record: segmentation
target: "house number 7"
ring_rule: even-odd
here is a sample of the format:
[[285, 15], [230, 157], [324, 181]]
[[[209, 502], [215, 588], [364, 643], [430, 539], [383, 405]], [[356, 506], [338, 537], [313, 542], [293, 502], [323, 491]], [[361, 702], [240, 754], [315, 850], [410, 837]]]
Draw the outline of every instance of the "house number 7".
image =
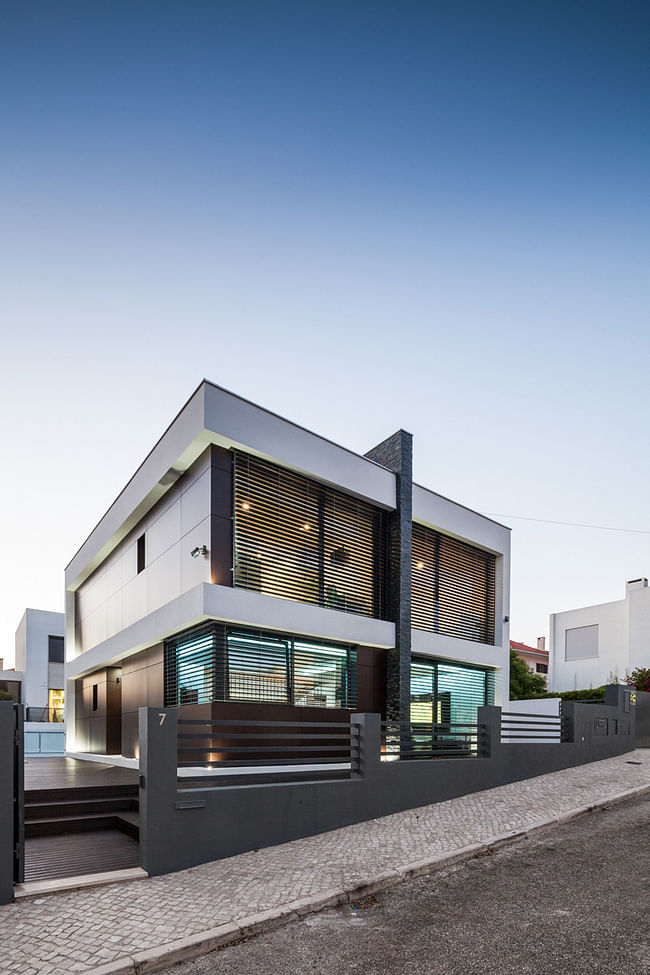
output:
[[159, 713], [160, 722], [160, 726], [162, 726], [165, 720], [166, 716], [166, 712], [162, 713]]

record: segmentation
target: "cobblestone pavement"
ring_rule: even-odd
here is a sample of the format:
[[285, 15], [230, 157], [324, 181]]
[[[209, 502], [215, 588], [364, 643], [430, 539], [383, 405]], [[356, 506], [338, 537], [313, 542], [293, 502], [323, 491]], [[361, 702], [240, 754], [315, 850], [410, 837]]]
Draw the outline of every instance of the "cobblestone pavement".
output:
[[437, 856], [451, 855], [466, 847], [539, 825], [596, 803], [609, 802], [641, 787], [650, 787], [650, 750], [640, 750], [626, 755], [538, 777], [269, 848], [160, 877], [49, 896], [0, 907], [0, 971], [5, 975], [66, 975], [98, 971], [103, 966], [123, 961], [126, 969], [134, 957], [213, 929], [303, 899], [318, 899], [363, 884], [373, 878]]

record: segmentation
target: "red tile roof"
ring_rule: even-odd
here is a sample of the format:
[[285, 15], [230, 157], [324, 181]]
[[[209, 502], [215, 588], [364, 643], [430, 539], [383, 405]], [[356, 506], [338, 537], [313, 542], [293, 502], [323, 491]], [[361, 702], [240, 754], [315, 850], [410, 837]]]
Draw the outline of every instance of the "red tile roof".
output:
[[539, 650], [538, 648], [529, 646], [528, 645], [511, 640], [510, 643], [510, 648], [513, 650], [526, 653], [536, 654], [548, 658], [549, 654], [548, 650]]

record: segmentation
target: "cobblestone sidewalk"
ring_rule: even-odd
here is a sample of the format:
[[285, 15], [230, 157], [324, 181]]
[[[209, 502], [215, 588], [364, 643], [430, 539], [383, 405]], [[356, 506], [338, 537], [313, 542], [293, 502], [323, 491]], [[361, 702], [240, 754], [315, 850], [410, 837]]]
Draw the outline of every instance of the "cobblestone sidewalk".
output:
[[546, 775], [269, 848], [160, 877], [61, 894], [0, 907], [0, 971], [5, 975], [67, 975], [90, 972], [94, 975], [156, 971], [167, 962], [207, 950], [225, 936], [253, 930], [283, 915], [317, 909], [368, 883], [390, 884], [411, 873], [424, 872], [434, 861], [470, 853], [466, 848], [493, 842], [547, 824], [593, 805], [607, 803], [650, 787], [650, 750], [640, 750], [622, 756]]

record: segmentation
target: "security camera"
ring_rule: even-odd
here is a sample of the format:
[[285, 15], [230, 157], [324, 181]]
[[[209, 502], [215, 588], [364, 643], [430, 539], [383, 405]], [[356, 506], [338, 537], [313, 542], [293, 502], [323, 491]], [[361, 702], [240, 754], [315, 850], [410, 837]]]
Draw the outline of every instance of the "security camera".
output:
[[196, 546], [190, 553], [191, 557], [196, 558], [200, 555], [207, 555], [207, 547], [204, 545], [200, 546]]

